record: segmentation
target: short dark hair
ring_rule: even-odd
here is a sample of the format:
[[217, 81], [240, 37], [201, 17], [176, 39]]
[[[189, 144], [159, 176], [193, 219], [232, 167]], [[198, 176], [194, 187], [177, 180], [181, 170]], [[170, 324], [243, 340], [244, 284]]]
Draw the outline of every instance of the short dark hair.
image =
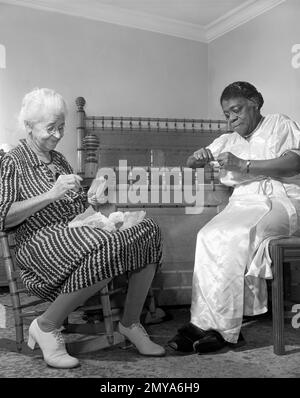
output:
[[242, 97], [256, 102], [258, 106], [259, 109], [261, 109], [264, 103], [264, 100], [262, 94], [251, 84], [247, 82], [239, 81], [231, 84], [226, 87], [223, 92], [221, 96], [220, 101], [221, 105], [224, 100], [228, 100], [233, 98]]

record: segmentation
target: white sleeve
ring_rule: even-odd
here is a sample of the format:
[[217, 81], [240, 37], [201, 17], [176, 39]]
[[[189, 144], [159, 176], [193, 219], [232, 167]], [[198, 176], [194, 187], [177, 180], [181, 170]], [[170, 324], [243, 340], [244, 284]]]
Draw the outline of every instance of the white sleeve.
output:
[[210, 150], [215, 159], [219, 156], [220, 153], [224, 152], [224, 148], [225, 148], [229, 138], [230, 134], [224, 134], [217, 138], [208, 146], [206, 148]]
[[292, 151], [296, 153], [300, 156], [300, 128], [299, 124], [285, 116], [282, 115], [276, 126], [274, 130], [274, 145], [273, 149], [275, 157], [279, 157], [284, 155], [287, 151]]

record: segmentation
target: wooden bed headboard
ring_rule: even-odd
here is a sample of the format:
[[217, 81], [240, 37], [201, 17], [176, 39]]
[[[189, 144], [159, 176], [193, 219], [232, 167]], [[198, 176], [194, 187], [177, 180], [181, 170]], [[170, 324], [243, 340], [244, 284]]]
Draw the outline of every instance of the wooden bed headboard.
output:
[[[149, 177], [155, 168], [180, 168], [179, 173], [182, 177], [182, 170], [186, 165], [186, 160], [195, 150], [208, 145], [216, 138], [222, 134], [228, 132], [227, 122], [223, 120], [153, 118], [141, 117], [125, 117], [87, 116], [84, 110], [86, 100], [80, 96], [76, 101], [78, 118], [77, 125], [78, 174], [84, 178], [86, 189], [96, 174], [99, 168], [113, 168], [117, 176], [119, 171], [119, 160], [126, 160], [128, 168], [139, 167], [146, 168]], [[191, 300], [192, 282], [196, 236], [199, 229], [214, 217], [230, 196], [230, 190], [213, 178], [211, 171], [209, 179], [203, 181], [202, 188], [204, 192], [204, 207], [202, 213], [193, 213], [193, 207], [187, 206], [186, 202], [171, 202], [166, 203], [161, 201], [154, 203], [149, 200], [138, 204], [133, 204], [129, 201], [122, 205], [116, 201], [119, 210], [126, 211], [130, 208], [144, 209], [147, 215], [153, 218], [160, 226], [163, 238], [163, 270], [157, 274], [153, 284], [153, 290], [159, 305], [181, 305], [190, 304]], [[191, 185], [194, 189], [200, 184], [195, 171]], [[173, 182], [173, 191], [183, 188], [182, 178], [179, 178], [180, 184]], [[161, 194], [166, 185], [163, 180], [158, 185]], [[132, 181], [129, 177], [126, 189], [130, 190]], [[146, 188], [153, 189], [152, 181]]]
[[190, 119], [134, 117], [87, 116], [84, 109], [86, 102], [83, 97], [78, 97], [76, 101], [77, 109], [77, 159], [78, 174], [88, 179], [94, 177], [98, 168], [103, 167], [117, 167], [120, 159], [126, 159], [128, 166], [145, 167], [185, 167], [187, 158], [196, 150], [211, 143], [214, 139], [228, 131], [228, 123], [224, 120]]

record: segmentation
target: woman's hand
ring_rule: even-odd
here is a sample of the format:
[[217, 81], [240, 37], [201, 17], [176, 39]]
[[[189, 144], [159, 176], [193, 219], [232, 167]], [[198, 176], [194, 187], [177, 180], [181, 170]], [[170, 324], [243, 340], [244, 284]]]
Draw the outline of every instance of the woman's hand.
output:
[[217, 159], [220, 165], [220, 168], [226, 169], [228, 171], [235, 171], [244, 172], [246, 168], [247, 162], [248, 161], [239, 158], [229, 152], [224, 152], [219, 155]]
[[197, 160], [202, 160], [208, 163], [209, 162], [214, 160], [214, 158], [210, 150], [211, 149], [206, 148], [202, 148], [194, 152], [193, 157]]
[[63, 198], [67, 191], [72, 190], [76, 192], [80, 189], [81, 185], [80, 183], [83, 179], [79, 176], [74, 174], [70, 174], [66, 175], [60, 175], [54, 185], [49, 192], [49, 196], [51, 197], [52, 201], [55, 201]]
[[100, 205], [98, 204], [103, 204], [107, 203], [107, 190], [108, 192], [107, 184], [107, 180], [102, 176], [98, 177], [96, 177], [93, 181], [88, 191], [87, 195], [88, 199], [88, 203], [92, 205], [94, 207]]
[[96, 198], [96, 195], [91, 196], [89, 195], [88, 194], [88, 199], [87, 199], [89, 204], [94, 207], [97, 207], [99, 204]]
[[202, 167], [207, 163], [214, 160], [214, 158], [211, 152], [208, 148], [202, 148], [198, 150], [193, 154], [193, 155], [188, 158], [187, 163], [187, 167], [193, 168]]

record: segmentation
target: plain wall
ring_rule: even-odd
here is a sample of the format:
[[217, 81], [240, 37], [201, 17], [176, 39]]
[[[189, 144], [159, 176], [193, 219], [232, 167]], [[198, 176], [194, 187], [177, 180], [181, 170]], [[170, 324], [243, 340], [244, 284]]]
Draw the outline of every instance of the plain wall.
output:
[[35, 10], [27, 8], [0, 4], [0, 43], [6, 46], [6, 69], [0, 69], [0, 143], [16, 144], [21, 135], [16, 129], [17, 117], [24, 94], [36, 87], [50, 87], [60, 92], [66, 99], [69, 109], [67, 134], [57, 148], [67, 156], [72, 165], [76, 168], [76, 129], [75, 98], [83, 95], [87, 102], [86, 110], [88, 115], [211, 118], [223, 118], [218, 99], [225, 85], [237, 80], [247, 80], [256, 85], [266, 99], [263, 113], [285, 113], [300, 122], [300, 70], [292, 67], [292, 46], [300, 41], [300, 0], [286, 0], [286, 2], [217, 39], [208, 45], [178, 38], [60, 14]]
[[220, 96], [226, 85], [238, 80], [245, 80], [254, 84], [261, 92], [265, 100], [265, 105], [263, 109], [263, 114], [274, 113], [284, 113], [300, 122], [300, 69], [292, 68], [292, 49], [293, 45], [300, 42], [300, 0], [288, 0], [278, 6], [221, 37], [209, 44], [208, 66], [209, 72], [209, 87], [208, 112], [210, 117], [222, 117], [222, 112], [219, 102]]
[[66, 100], [69, 110], [67, 133], [57, 148], [66, 155], [72, 166], [76, 167], [76, 127], [75, 98], [82, 95], [87, 101], [86, 110], [88, 115], [206, 118], [207, 116], [208, 71], [207, 58], [207, 45], [197, 42], [91, 20], [15, 6], [0, 4], [0, 43], [6, 47], [6, 69], [0, 69], [0, 144], [6, 143], [15, 145], [20, 137], [20, 132], [16, 130], [17, 117], [24, 94], [36, 87], [47, 87], [55, 89], [63, 95]]

